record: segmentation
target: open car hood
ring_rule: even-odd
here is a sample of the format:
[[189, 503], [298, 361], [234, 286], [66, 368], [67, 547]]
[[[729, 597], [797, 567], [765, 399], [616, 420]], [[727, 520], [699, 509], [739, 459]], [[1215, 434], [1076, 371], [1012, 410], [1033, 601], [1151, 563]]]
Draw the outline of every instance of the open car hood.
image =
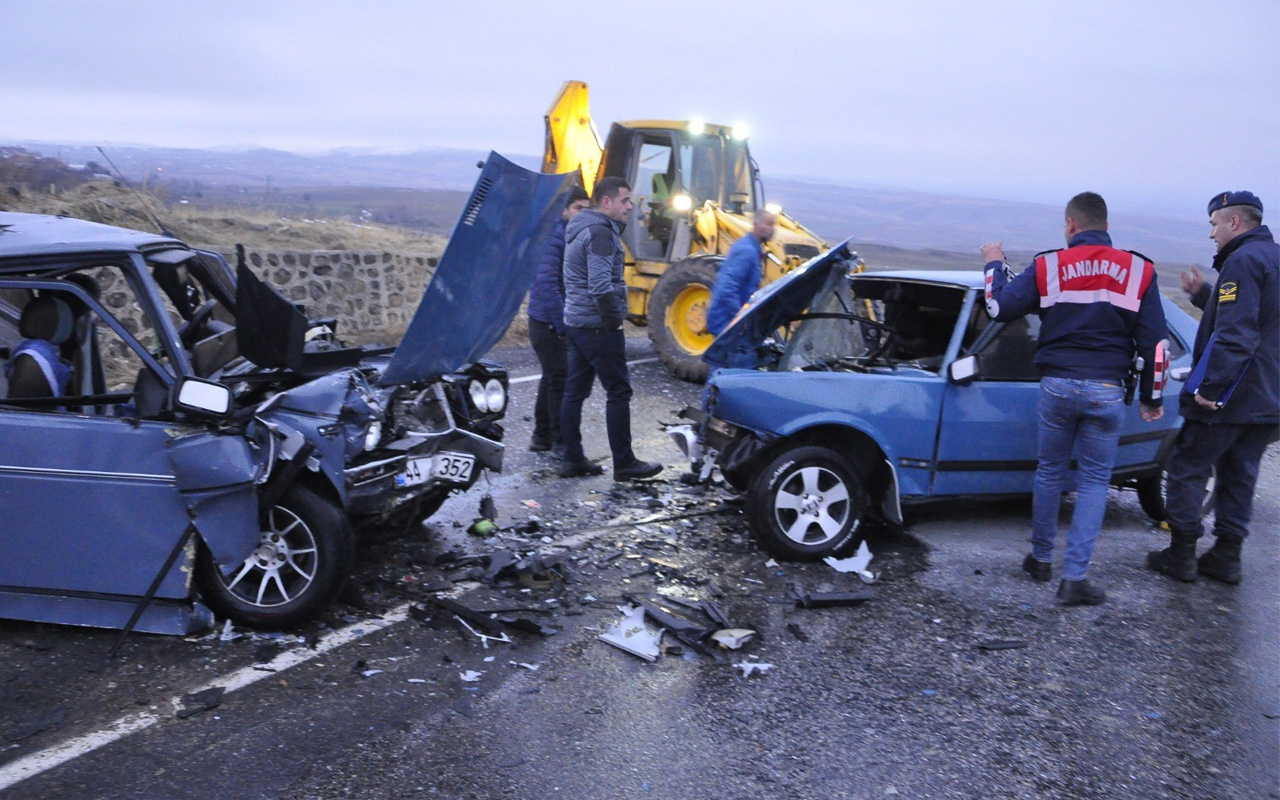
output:
[[848, 247], [849, 239], [841, 243], [758, 291], [703, 354], [703, 359], [714, 368], [730, 367], [752, 369], [772, 358], [760, 347], [764, 340], [808, 307], [817, 293], [825, 284], [833, 269], [842, 268], [857, 256]]
[[521, 168], [496, 153], [490, 153], [475, 187], [451, 235], [447, 248], [406, 332], [382, 376], [381, 384], [398, 384], [436, 377], [475, 362], [503, 336], [532, 283], [534, 273], [551, 231], [567, 203], [567, 196], [575, 174], [545, 175]]

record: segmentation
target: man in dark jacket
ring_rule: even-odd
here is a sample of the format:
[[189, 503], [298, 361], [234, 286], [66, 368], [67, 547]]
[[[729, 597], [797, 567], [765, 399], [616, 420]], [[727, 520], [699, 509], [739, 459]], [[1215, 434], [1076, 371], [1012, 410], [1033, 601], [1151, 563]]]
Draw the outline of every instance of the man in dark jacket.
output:
[[1038, 460], [1033, 499], [1032, 549], [1022, 566], [1035, 580], [1047, 582], [1052, 578], [1051, 559], [1056, 537], [1061, 494], [1074, 449], [1077, 454], [1077, 498], [1069, 530], [1058, 597], [1063, 605], [1097, 605], [1105, 602], [1105, 592], [1087, 581], [1087, 572], [1101, 526], [1111, 474], [1125, 416], [1124, 385], [1137, 353], [1146, 364], [1141, 380], [1141, 417], [1150, 423], [1164, 415], [1155, 374], [1156, 354], [1168, 334], [1153, 264], [1139, 254], [1113, 248], [1107, 230], [1107, 207], [1101, 196], [1088, 191], [1071, 199], [1064, 212], [1067, 249], [1039, 253], [1030, 268], [1011, 279], [1006, 275], [1001, 243], [984, 244], [987, 311], [995, 321], [1011, 321], [1036, 311], [1042, 322], [1034, 361], [1041, 376], [1038, 404]]
[[[1167, 469], [1167, 519], [1171, 532], [1171, 547], [1148, 554], [1148, 567], [1187, 583], [1201, 575], [1234, 585], [1242, 578], [1240, 555], [1248, 530], [1260, 461], [1267, 446], [1280, 437], [1280, 248], [1262, 221], [1263, 203], [1249, 191], [1216, 194], [1209, 204], [1211, 235], [1218, 249], [1212, 265], [1219, 274], [1213, 290], [1197, 270], [1184, 271], [1182, 283], [1193, 303], [1203, 311], [1193, 351], [1195, 365], [1179, 398], [1184, 421]], [[1215, 545], [1196, 561], [1196, 543], [1202, 532], [1201, 519], [1207, 481], [1216, 468]]]
[[594, 186], [593, 207], [578, 214], [567, 224], [564, 266], [564, 322], [569, 343], [568, 375], [562, 406], [561, 429], [566, 451], [559, 475], [569, 477], [602, 474], [603, 468], [585, 458], [580, 431], [582, 406], [597, 375], [606, 392], [606, 426], [613, 462], [615, 481], [652, 477], [662, 470], [661, 464], [639, 461], [632, 450], [629, 402], [632, 395], [625, 357], [625, 339], [622, 327], [627, 311], [627, 290], [623, 274], [625, 258], [619, 233], [632, 207], [629, 185], [622, 178], [605, 177]]
[[547, 248], [537, 269], [528, 299], [529, 337], [541, 368], [541, 373], [535, 406], [535, 421], [530, 450], [539, 453], [562, 447], [560, 428], [561, 407], [567, 371], [568, 344], [564, 334], [564, 310], [563, 265], [566, 223], [589, 205], [588, 195], [579, 185], [571, 191], [568, 205], [550, 235]]

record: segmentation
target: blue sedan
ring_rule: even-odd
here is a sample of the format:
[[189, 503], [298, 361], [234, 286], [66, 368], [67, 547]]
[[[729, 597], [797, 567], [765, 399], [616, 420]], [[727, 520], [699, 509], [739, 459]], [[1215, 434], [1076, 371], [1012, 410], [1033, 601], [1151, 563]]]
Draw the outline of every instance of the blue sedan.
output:
[[[747, 491], [748, 519], [761, 546], [782, 557], [810, 561], [842, 552], [855, 542], [858, 526], [870, 518], [901, 524], [904, 506], [945, 498], [1012, 496], [1031, 493], [1036, 465], [1036, 406], [1039, 380], [1033, 363], [1040, 323], [1034, 315], [1009, 324], [993, 322], [986, 313], [981, 271], [858, 272], [861, 263], [845, 243], [760, 291], [703, 356], [716, 370], [707, 383], [702, 408], [683, 412], [694, 424], [672, 432], [704, 477], [717, 467], [732, 486]], [[1130, 406], [1112, 479], [1117, 486], [1137, 488], [1144, 510], [1156, 519], [1163, 519], [1162, 463], [1180, 426], [1176, 379], [1164, 389], [1165, 416], [1155, 423], [1142, 423], [1136, 403]], [[1181, 375], [1190, 364], [1196, 321], [1165, 297], [1172, 375]]]

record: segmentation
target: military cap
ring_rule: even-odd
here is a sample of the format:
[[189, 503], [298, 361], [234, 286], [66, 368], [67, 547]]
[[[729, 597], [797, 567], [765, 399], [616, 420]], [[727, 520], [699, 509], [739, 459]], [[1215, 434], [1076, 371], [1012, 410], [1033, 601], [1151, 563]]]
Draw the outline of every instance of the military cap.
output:
[[1216, 210], [1232, 206], [1244, 205], [1256, 208], [1260, 214], [1263, 210], [1263, 205], [1260, 199], [1250, 191], [1230, 191], [1217, 194], [1208, 202], [1208, 211], [1210, 215]]

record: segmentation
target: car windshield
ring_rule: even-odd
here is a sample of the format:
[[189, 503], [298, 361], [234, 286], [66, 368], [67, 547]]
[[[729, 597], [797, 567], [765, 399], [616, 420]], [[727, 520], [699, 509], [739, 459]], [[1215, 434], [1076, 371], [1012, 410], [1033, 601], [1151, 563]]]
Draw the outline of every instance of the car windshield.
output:
[[956, 326], [965, 295], [964, 288], [925, 281], [833, 273], [832, 277], [797, 323], [778, 368], [784, 371], [807, 370], [864, 370], [878, 365], [894, 368], [906, 366], [935, 372], [939, 370]]

